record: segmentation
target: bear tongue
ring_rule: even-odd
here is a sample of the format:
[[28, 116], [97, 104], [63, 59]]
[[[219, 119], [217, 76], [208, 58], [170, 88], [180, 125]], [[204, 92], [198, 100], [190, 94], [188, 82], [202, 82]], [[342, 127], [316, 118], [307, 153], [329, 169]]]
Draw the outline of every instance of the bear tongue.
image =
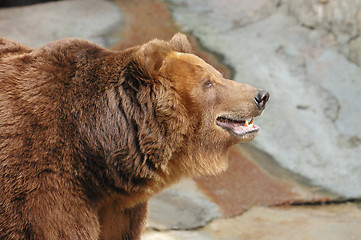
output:
[[241, 125], [235, 126], [232, 128], [232, 131], [237, 135], [243, 135], [251, 131], [255, 128], [253, 124], [251, 125], [246, 126], [246, 123], [245, 125]]

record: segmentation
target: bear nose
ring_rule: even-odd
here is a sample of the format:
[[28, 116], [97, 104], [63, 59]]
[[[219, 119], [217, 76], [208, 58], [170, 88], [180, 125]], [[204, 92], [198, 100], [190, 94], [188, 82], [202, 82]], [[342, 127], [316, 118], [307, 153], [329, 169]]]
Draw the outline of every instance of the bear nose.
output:
[[256, 97], [255, 98], [255, 102], [259, 110], [263, 110], [265, 107], [266, 102], [270, 99], [269, 98], [270, 94], [266, 91], [261, 89], [262, 90], [259, 90]]

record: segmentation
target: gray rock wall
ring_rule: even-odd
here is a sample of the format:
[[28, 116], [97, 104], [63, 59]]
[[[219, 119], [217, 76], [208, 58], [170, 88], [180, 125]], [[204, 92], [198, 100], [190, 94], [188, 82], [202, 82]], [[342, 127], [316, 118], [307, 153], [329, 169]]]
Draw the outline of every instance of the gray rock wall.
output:
[[86, 39], [103, 46], [110, 46], [119, 40], [118, 32], [122, 25], [122, 14], [118, 8], [112, 3], [108, 1], [90, 0], [73, 0], [71, 1], [65, 1], [51, 2], [43, 4], [37, 4], [24, 7], [4, 8], [0, 8], [0, 36], [5, 37], [31, 47], [38, 47], [55, 40], [69, 37]]

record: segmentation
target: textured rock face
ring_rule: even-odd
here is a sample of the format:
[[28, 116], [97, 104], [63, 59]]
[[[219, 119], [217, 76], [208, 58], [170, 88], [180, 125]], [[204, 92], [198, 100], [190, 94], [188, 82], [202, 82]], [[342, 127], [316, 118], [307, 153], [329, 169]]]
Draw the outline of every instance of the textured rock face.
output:
[[356, 38], [356, 39], [351, 41], [349, 47], [350, 47], [349, 52], [349, 56], [350, 60], [359, 66], [361, 66], [361, 37]]
[[[352, 197], [361, 197], [361, 164], [360, 160], [361, 150], [361, 108], [355, 99], [360, 99], [361, 87], [361, 69], [348, 60], [347, 48], [349, 40], [356, 39], [359, 33], [359, 21], [357, 17], [360, 11], [360, 1], [285, 1], [280, 5], [274, 1], [258, 0], [249, 8], [242, 8], [234, 1], [222, 2], [222, 9], [215, 8], [216, 1], [207, 1], [173, 0], [172, 10], [176, 21], [182, 26], [183, 30], [188, 31], [198, 38], [205, 47], [223, 55], [226, 63], [234, 68], [236, 81], [243, 82], [267, 89], [271, 94], [271, 99], [266, 112], [257, 122], [264, 129], [255, 140], [256, 146], [272, 155], [281, 165], [310, 179], [314, 184], [319, 185], [345, 196]], [[246, 16], [258, 16], [256, 22]], [[230, 17], [222, 17], [228, 10]], [[359, 55], [350, 54], [357, 61]], [[244, 11], [248, 14], [231, 14]], [[360, 48], [354, 42], [352, 48]]]
[[301, 25], [305, 26], [311, 29], [315, 29], [332, 33], [339, 44], [342, 51], [347, 53], [350, 60], [360, 66], [361, 64], [361, 40], [360, 36], [361, 22], [361, 0], [312, 0], [284, 0], [288, 7], [289, 13], [297, 19]]
[[143, 236], [142, 240], [179, 240], [183, 239], [198, 240], [215, 240], [219, 239], [226, 240], [290, 240], [300, 240], [309, 239], [328, 240], [361, 239], [360, 229], [361, 225], [361, 211], [356, 205], [348, 204], [349, 205], [338, 206], [312, 207], [282, 208], [271, 208], [257, 207], [253, 208], [243, 215], [232, 219], [217, 219], [204, 228], [198, 231], [170, 231], [162, 233], [156, 232], [148, 232]]
[[177, 230], [181, 230], [194, 229], [205, 226], [210, 221], [221, 216], [218, 206], [212, 202], [198, 190], [196, 184], [191, 180], [186, 180], [166, 190], [150, 201], [149, 207], [151, 211], [149, 216], [148, 227], [159, 230], [166, 230], [170, 229]]
[[[85, 1], [81, 0], [75, 0], [73, 1], [62, 1], [33, 5], [25, 7], [10, 8], [0, 9], [0, 32], [2, 37], [5, 37], [31, 47], [38, 47], [52, 41], [68, 37], [81, 38], [91, 41], [103, 46], [109, 46], [120, 40], [117, 31], [122, 24], [122, 15], [118, 8], [112, 3], [107, 1], [89, 0]], [[108, 34], [112, 31], [116, 33], [112, 35]]]
[[321, 29], [332, 32], [337, 38], [339, 42], [344, 43], [348, 42], [349, 40], [358, 36], [359, 32], [359, 23], [357, 17], [361, 7], [361, 0], [285, 0], [286, 3], [291, 14], [295, 16], [301, 24], [310, 28]]
[[[276, 239], [281, 240], [286, 240], [290, 239], [295, 240], [311, 239], [328, 240], [332, 239], [336, 240], [343, 239], [359, 239], [361, 235], [357, 229], [361, 227], [360, 218], [361, 220], [361, 210], [352, 205], [346, 205], [341, 207], [336, 206], [332, 206], [324, 208], [315, 207], [287, 208], [280, 208], [276, 209], [257, 207], [252, 209], [241, 217], [232, 221], [218, 220], [208, 226], [209, 231], [212, 233], [213, 237], [208, 239], [223, 239], [272, 240]], [[217, 234], [221, 228], [226, 234]], [[347, 219], [353, 219], [352, 223], [344, 221]]]

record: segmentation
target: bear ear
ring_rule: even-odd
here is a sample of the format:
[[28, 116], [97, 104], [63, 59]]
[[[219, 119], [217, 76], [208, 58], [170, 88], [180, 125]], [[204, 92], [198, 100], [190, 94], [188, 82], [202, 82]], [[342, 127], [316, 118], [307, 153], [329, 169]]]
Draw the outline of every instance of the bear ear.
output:
[[147, 78], [152, 78], [156, 77], [159, 71], [163, 64], [163, 62], [166, 56], [171, 50], [169, 49], [169, 45], [167, 42], [156, 39], [152, 40], [147, 43], [143, 44], [137, 52], [136, 54], [137, 58], [137, 62], [141, 68], [142, 72], [142, 75], [146, 77]]
[[185, 53], [190, 53], [192, 52], [192, 48], [190, 43], [187, 38], [185, 34], [181, 33], [176, 33], [169, 42], [172, 47], [174, 51]]
[[191, 53], [192, 51], [191, 46], [185, 34], [178, 33], [173, 36], [173, 38], [168, 42], [156, 39], [150, 41], [140, 46], [140, 47], [136, 54], [137, 63], [141, 70], [144, 77], [149, 78], [155, 78], [163, 64], [163, 62], [166, 57], [171, 51], [175, 51], [185, 53]]

